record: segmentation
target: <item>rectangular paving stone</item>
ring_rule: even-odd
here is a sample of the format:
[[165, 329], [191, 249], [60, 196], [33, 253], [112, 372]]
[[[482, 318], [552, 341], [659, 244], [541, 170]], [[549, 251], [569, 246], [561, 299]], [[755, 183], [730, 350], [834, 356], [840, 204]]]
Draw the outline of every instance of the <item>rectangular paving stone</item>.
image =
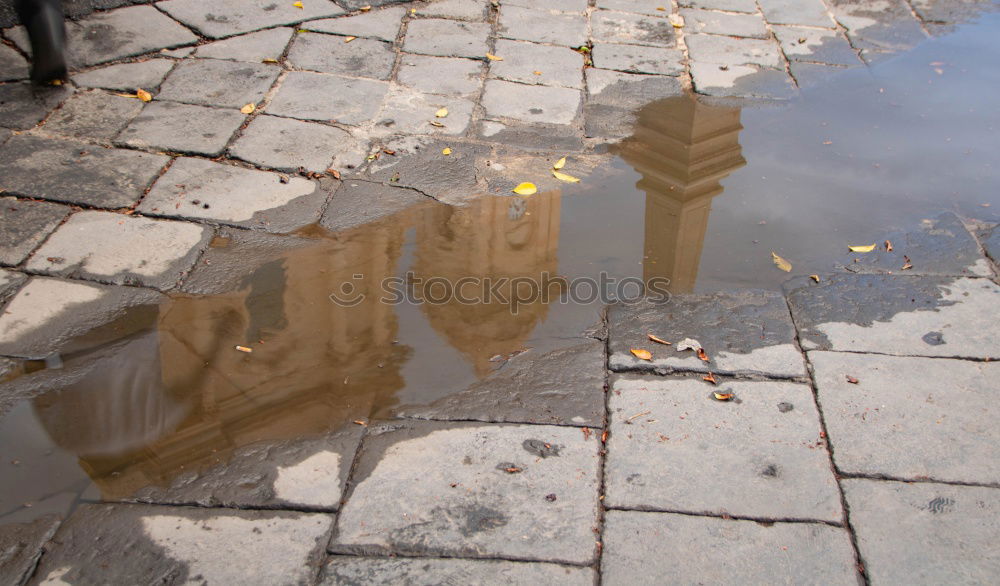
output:
[[[354, 16], [317, 20], [304, 23], [300, 28], [311, 31], [316, 31], [335, 34], [339, 35], [378, 39], [389, 42], [394, 42], [397, 38], [403, 17], [407, 11], [406, 7], [396, 6], [362, 13]], [[339, 42], [344, 42], [342, 37]]]
[[854, 352], [869, 352], [893, 355], [986, 358], [1000, 358], [1000, 322], [982, 317], [995, 314], [1000, 304], [1000, 287], [986, 279], [937, 277], [866, 275], [836, 275], [814, 283], [804, 278], [791, 281], [787, 284], [788, 301], [796, 322], [802, 348]]
[[0, 126], [16, 130], [24, 130], [31, 129], [40, 122], [62, 101], [72, 94], [72, 90], [66, 86], [55, 87], [51, 86], [38, 87], [26, 82], [0, 85]]
[[779, 26], [772, 27], [785, 55], [789, 60], [798, 61], [818, 62], [836, 65], [857, 65], [861, 63], [857, 53], [844, 36], [839, 31], [801, 27]]
[[699, 34], [687, 34], [685, 38], [692, 62], [701, 63], [711, 63], [731, 66], [736, 65], [755, 65], [763, 67], [781, 68], [782, 62], [778, 44], [771, 40], [749, 39], [741, 39], [723, 36]]
[[53, 203], [8, 197], [0, 197], [0, 265], [14, 266], [20, 264], [65, 218], [70, 211], [68, 207]]
[[927, 39], [919, 21], [914, 17], [909, 5], [902, 0], [886, 0], [876, 5], [862, 0], [829, 0], [830, 9], [842, 26], [847, 29], [847, 34], [854, 46], [860, 49], [905, 50], [912, 48]]
[[336, 16], [344, 13], [344, 10], [329, 0], [304, 0], [302, 8], [295, 7], [292, 2], [281, 3], [274, 0], [217, 0], [207, 5], [203, 0], [168, 0], [163, 2], [158, 2], [157, 6], [179, 21], [212, 38], [220, 38], [267, 28], [279, 25], [288, 25], [312, 19]]
[[[6, 303], [17, 291], [20, 287], [27, 279], [26, 275], [16, 271], [4, 269], [0, 269], [0, 306]], [[0, 380], [3, 380], [4, 376], [0, 374]], [[5, 375], [7, 371], [0, 370]]]
[[[460, 20], [479, 21], [485, 20], [487, 12], [488, 3], [481, 0], [436, 0], [416, 7], [416, 15], [422, 16]], [[585, 8], [585, 0], [575, 0], [579, 3], [583, 3]]]
[[110, 140], [143, 109], [143, 104], [139, 99], [122, 97], [102, 92], [80, 92], [71, 96], [61, 107], [48, 118], [44, 126], [45, 130], [59, 134], [79, 138], [87, 138], [99, 140]]
[[421, 19], [412, 21], [408, 26], [403, 48], [405, 52], [450, 57], [483, 58], [488, 51], [487, 41], [490, 34], [490, 26], [485, 23], [471, 23], [440, 19]]
[[341, 169], [353, 168], [362, 165], [367, 155], [367, 145], [358, 141], [347, 132], [337, 127], [266, 115], [261, 115], [254, 119], [230, 149], [230, 154], [235, 157], [262, 166], [292, 172], [300, 168], [323, 174], [330, 168]]
[[669, 576], [672, 582], [691, 584], [729, 583], [738, 584], [805, 583], [855, 585], [860, 581], [848, 532], [843, 529], [822, 524], [790, 523], [761, 524], [750, 521], [631, 511], [609, 511], [606, 517], [601, 568], [603, 583], [613, 585], [648, 583], [651, 576]]
[[485, 579], [494, 584], [514, 585], [521, 584], [571, 585], [588, 586], [595, 582], [594, 569], [543, 563], [530, 563], [501, 560], [478, 560], [435, 558], [372, 558], [333, 556], [325, 566], [319, 583], [324, 586], [367, 583], [427, 585], [446, 584], [468, 584], [470, 580]]
[[[467, 130], [475, 104], [471, 99], [433, 95], [426, 95], [404, 88], [395, 87], [387, 95], [382, 110], [373, 119], [375, 123], [375, 134], [387, 134], [392, 133], [461, 135]], [[443, 118], [437, 118], [435, 113], [443, 107], [448, 108], [448, 115]], [[431, 126], [431, 121], [436, 122], [442, 126]]]
[[[596, 0], [596, 7], [602, 9], [658, 16], [665, 18], [671, 13], [671, 7], [669, 2], [642, 0]], [[665, 8], [665, 10], [659, 10], [659, 8]]]
[[584, 60], [582, 55], [568, 48], [543, 45], [532, 43], [500, 39], [496, 43], [495, 49], [496, 53], [503, 56], [503, 61], [490, 62], [490, 77], [534, 85], [544, 85], [582, 89]]
[[803, 25], [833, 28], [835, 25], [823, 0], [757, 0], [767, 21], [772, 24], [780, 24]]
[[172, 289], [184, 273], [190, 269], [212, 236], [210, 228], [198, 224], [149, 219], [99, 211], [81, 211], [71, 216], [41, 247], [26, 265], [27, 270], [43, 274], [84, 279], [119, 285], [138, 285], [164, 290]]
[[[759, 374], [780, 377], [797, 377], [807, 375], [803, 359], [795, 344], [795, 331], [785, 302], [780, 294], [765, 291], [748, 290], [699, 295], [675, 295], [666, 303], [648, 302], [612, 305], [608, 310], [610, 366], [613, 371], [669, 372], [673, 370], [735, 374]], [[701, 345], [709, 359], [708, 363], [699, 359], [693, 351], [676, 349], [687, 338]], [[633, 348], [650, 350], [653, 360], [640, 360], [631, 353]], [[648, 333], [674, 344], [670, 346], [650, 342]]]
[[150, 215], [212, 221], [223, 224], [260, 229], [271, 232], [286, 233], [315, 222], [327, 195], [317, 184], [307, 179], [242, 168], [200, 159], [179, 158], [157, 182], [138, 208], [140, 212]]
[[354, 475], [354, 489], [339, 515], [337, 533], [329, 546], [332, 552], [365, 554], [388, 553], [474, 557], [515, 557], [519, 559], [589, 564], [595, 560], [598, 505], [598, 437], [585, 438], [579, 429], [536, 425], [497, 425], [427, 422], [395, 422], [370, 427]]
[[112, 65], [73, 75], [73, 81], [77, 86], [125, 91], [133, 93], [140, 88], [149, 91], [160, 86], [165, 76], [175, 65], [174, 60], [157, 58], [138, 62]]
[[[222, 153], [229, 141], [247, 117], [237, 110], [216, 108], [178, 103], [156, 101], [146, 105], [142, 112], [118, 136], [116, 143], [138, 148], [216, 156]], [[198, 130], [192, 133], [192, 127]]]
[[401, 59], [396, 82], [424, 93], [464, 96], [478, 93], [482, 85], [483, 66], [481, 62], [467, 59], [434, 57], [428, 56], [404, 54]]
[[0, 81], [6, 81], [26, 79], [29, 74], [29, 66], [27, 61], [15, 50], [5, 45], [0, 44]]
[[371, 120], [376, 114], [389, 87], [387, 83], [373, 80], [355, 79], [329, 74], [293, 71], [284, 79], [277, 93], [267, 108], [267, 113], [308, 120], [318, 120], [336, 122], [349, 125], [359, 125]]
[[[758, 8], [755, 0], [679, 0], [679, 5], [683, 7], [690, 7], [704, 9], [722, 10], [732, 12], [741, 12], [750, 13], [757, 12]], [[598, 0], [599, 4], [607, 0]], [[620, 0], [624, 2], [629, 0]]]
[[757, 67], [752, 65], [730, 65], [701, 62], [691, 62], [690, 69], [693, 85], [697, 93], [716, 97], [737, 98], [758, 98], [774, 100], [790, 99], [796, 95], [797, 91], [794, 80], [783, 70]]
[[[1000, 410], [991, 398], [1000, 390], [1000, 365], [968, 361], [823, 352], [811, 352], [809, 356], [813, 365], [820, 404], [834, 450], [834, 460], [840, 470], [846, 473], [891, 477], [977, 483], [1000, 483], [1000, 463], [993, 455], [1000, 433], [996, 423]], [[856, 384], [849, 383], [848, 376], [859, 380]]]
[[15, 523], [5, 523], [0, 526], [0, 550], [2, 554], [0, 566], [0, 583], [17, 585], [26, 583], [43, 552], [43, 547], [51, 539], [59, 525], [60, 519], [55, 515], [47, 515], [29, 522]]
[[683, 53], [677, 49], [632, 45], [601, 43], [593, 48], [593, 61], [594, 67], [633, 73], [669, 75], [680, 75], [684, 72]]
[[277, 59], [282, 56], [295, 30], [287, 27], [279, 27], [229, 38], [199, 46], [194, 52], [195, 57], [259, 63], [266, 59]]
[[[776, 382], [720, 381], [718, 387], [694, 378], [688, 379], [622, 378], [615, 381], [609, 394], [610, 428], [605, 469], [606, 506], [613, 507], [771, 519], [800, 519], [840, 522], [842, 515], [839, 492], [810, 388], [804, 384]], [[734, 393], [733, 401], [715, 401], [713, 392]]]
[[298, 34], [289, 51], [288, 60], [295, 68], [314, 71], [385, 80], [390, 78], [396, 56], [391, 44], [377, 40], [360, 38], [348, 43], [344, 43], [344, 37], [314, 33]]
[[138, 201], [169, 159], [161, 155], [106, 148], [82, 143], [19, 135], [11, 138], [0, 150], [0, 184], [11, 194], [62, 202], [108, 208], [127, 207]]
[[739, 37], [762, 38], [767, 38], [769, 34], [766, 24], [761, 16], [757, 14], [734, 14], [722, 12], [693, 9], [686, 9], [679, 11], [685, 22], [685, 32], [715, 34]]
[[995, 582], [1000, 563], [1000, 553], [996, 546], [1000, 536], [1000, 493], [999, 489], [924, 483], [909, 483], [845, 479], [843, 483], [846, 499], [851, 511], [851, 522], [856, 534], [859, 551], [872, 584], [983, 584]]
[[580, 108], [581, 93], [577, 90], [565, 88], [538, 86], [531, 86], [499, 80], [488, 80], [482, 101], [488, 116], [507, 118], [529, 123], [570, 124], [575, 120]]
[[673, 47], [677, 44], [673, 25], [667, 19], [639, 14], [601, 10], [597, 10], [591, 16], [592, 35], [595, 43], [614, 43], [648, 45], [664, 47]]
[[271, 65], [258, 63], [237, 63], [228, 61], [209, 59], [183, 61], [167, 76], [156, 99], [175, 101], [210, 106], [240, 108], [249, 103], [259, 103], [280, 74], [280, 68]]
[[586, 17], [580, 14], [562, 13], [555, 10], [544, 10], [511, 5], [504, 5], [501, 9], [497, 33], [499, 37], [565, 46], [574, 48], [586, 45], [588, 38]]
[[504, 5], [544, 9], [565, 12], [577, 12], [581, 13], [585, 12], [588, 6], [588, 2], [584, 0], [503, 0], [502, 3]]
[[[482, 160], [492, 155], [492, 148], [487, 144], [465, 142], [458, 146], [447, 137], [426, 135], [416, 136], [400, 136], [388, 138], [383, 146], [395, 152], [396, 156], [383, 156], [369, 163], [366, 171], [372, 180], [415, 189], [439, 201], [458, 203], [482, 192], [477, 169], [484, 164]], [[450, 156], [442, 156], [442, 150], [447, 147], [454, 149]]]
[[365, 181], [348, 180], [342, 183], [331, 199], [320, 222], [322, 227], [332, 232], [342, 231], [392, 216], [414, 206], [433, 203], [431, 199], [414, 190]]
[[91, 583], [146, 583], [155, 577], [166, 576], [177, 582], [198, 581], [223, 584], [249, 582], [272, 583], [311, 583], [317, 575], [323, 556], [322, 547], [334, 521], [330, 516], [319, 514], [228, 510], [134, 505], [82, 505], [59, 529], [52, 547], [46, 553], [35, 574], [42, 582]]

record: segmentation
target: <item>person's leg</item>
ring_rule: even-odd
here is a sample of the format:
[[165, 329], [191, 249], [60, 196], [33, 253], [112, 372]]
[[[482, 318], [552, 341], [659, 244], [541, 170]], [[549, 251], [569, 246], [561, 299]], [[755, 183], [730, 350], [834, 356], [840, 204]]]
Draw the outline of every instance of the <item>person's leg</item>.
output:
[[29, 34], [32, 50], [32, 80], [37, 83], [46, 83], [55, 80], [63, 80], [67, 78], [67, 68], [65, 54], [66, 35], [61, 0], [15, 0], [16, 8], [21, 21]]

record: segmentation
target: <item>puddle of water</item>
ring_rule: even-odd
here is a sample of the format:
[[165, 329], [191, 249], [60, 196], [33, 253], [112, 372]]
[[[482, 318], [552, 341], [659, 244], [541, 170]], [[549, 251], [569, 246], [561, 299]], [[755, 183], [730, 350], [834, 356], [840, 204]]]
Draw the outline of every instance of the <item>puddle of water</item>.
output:
[[[847, 72], [788, 106], [744, 110], [685, 97], [654, 103], [641, 110], [636, 135], [613, 148], [614, 163], [580, 185], [527, 198], [486, 196], [458, 209], [431, 202], [364, 226], [334, 234], [309, 233], [304, 247], [254, 256], [256, 267], [229, 292], [203, 296], [175, 296], [162, 306], [136, 312], [64, 358], [62, 371], [44, 370], [21, 378], [50, 376], [43, 393], [11, 410], [0, 423], [0, 522], [20, 521], [47, 512], [67, 512], [78, 499], [120, 499], [149, 484], [165, 485], [185, 471], [223, 463], [235, 449], [254, 442], [313, 436], [411, 404], [425, 404], [460, 390], [502, 366], [505, 358], [529, 348], [536, 354], [578, 335], [598, 320], [602, 301], [563, 303], [559, 295], [591, 296], [586, 287], [572, 287], [583, 278], [669, 279], [672, 293], [743, 287], [777, 288], [788, 276], [771, 266], [771, 249], [794, 262], [796, 273], [822, 273], [850, 259], [845, 246], [880, 241], [888, 231], [913, 228], [944, 210], [981, 217], [1000, 204], [1000, 176], [994, 166], [1000, 114], [992, 105], [1000, 77], [996, 67], [1000, 17], [993, 16], [873, 69]], [[552, 297], [522, 302], [515, 314], [506, 302], [428, 302], [446, 293], [432, 278], [455, 284], [462, 279], [525, 279], [542, 284]], [[385, 279], [393, 279], [390, 294], [413, 284], [421, 303], [383, 303]], [[239, 243], [217, 240], [212, 258], [243, 257]], [[331, 294], [339, 293], [347, 304], [332, 303]], [[481, 284], [464, 290], [481, 295]]]

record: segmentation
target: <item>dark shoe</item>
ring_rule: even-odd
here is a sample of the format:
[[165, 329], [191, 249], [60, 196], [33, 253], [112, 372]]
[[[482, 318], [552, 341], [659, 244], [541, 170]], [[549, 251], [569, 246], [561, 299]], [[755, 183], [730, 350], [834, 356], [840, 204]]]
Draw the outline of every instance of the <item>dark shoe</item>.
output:
[[32, 50], [32, 64], [31, 79], [36, 83], [48, 83], [54, 81], [67, 79], [67, 67], [65, 55], [66, 34], [63, 14], [60, 2], [56, 0], [18, 0], [17, 5], [18, 12], [30, 38]]

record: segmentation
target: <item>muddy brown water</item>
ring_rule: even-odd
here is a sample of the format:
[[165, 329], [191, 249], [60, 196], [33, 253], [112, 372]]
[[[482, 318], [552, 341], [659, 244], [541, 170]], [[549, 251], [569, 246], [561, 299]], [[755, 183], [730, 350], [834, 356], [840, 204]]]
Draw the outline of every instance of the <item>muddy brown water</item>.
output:
[[[615, 160], [580, 184], [528, 197], [483, 197], [459, 209], [429, 202], [373, 223], [334, 234], [312, 229], [300, 235], [308, 243], [273, 255], [252, 268], [230, 291], [211, 295], [175, 295], [163, 306], [133, 311], [93, 344], [62, 358], [69, 377], [54, 377], [49, 389], [8, 412], [0, 422], [0, 524], [69, 511], [81, 500], [120, 499], [147, 485], [166, 485], [182, 471], [223, 463], [234, 450], [254, 442], [316, 435], [408, 405], [423, 405], [453, 393], [502, 366], [504, 358], [527, 349], [540, 350], [581, 333], [599, 319], [601, 300], [566, 302], [567, 286], [583, 278], [668, 278], [672, 294], [742, 287], [777, 289], [788, 276], [771, 265], [772, 249], [791, 261], [797, 274], [820, 273], [849, 260], [846, 245], [879, 242], [887, 232], [914, 229], [922, 219], [950, 210], [971, 218], [995, 218], [1000, 202], [997, 90], [1000, 86], [1000, 17], [993, 15], [873, 68], [848, 70], [786, 105], [742, 108], [685, 97], [653, 103], [641, 110], [635, 136], [611, 148]], [[434, 277], [551, 280], [551, 297], [523, 302], [516, 313], [504, 302], [433, 302], [434, 290], [426, 288], [416, 301], [393, 304], [380, 301], [384, 279], [396, 279], [395, 290], [405, 290], [405, 283]], [[351, 307], [331, 302], [330, 293], [343, 293], [346, 282], [366, 298]], [[39, 363], [28, 363], [23, 378], [52, 372]], [[224, 255], [236, 243], [217, 238], [212, 251]], [[253, 354], [233, 351], [236, 344], [253, 347]]]

